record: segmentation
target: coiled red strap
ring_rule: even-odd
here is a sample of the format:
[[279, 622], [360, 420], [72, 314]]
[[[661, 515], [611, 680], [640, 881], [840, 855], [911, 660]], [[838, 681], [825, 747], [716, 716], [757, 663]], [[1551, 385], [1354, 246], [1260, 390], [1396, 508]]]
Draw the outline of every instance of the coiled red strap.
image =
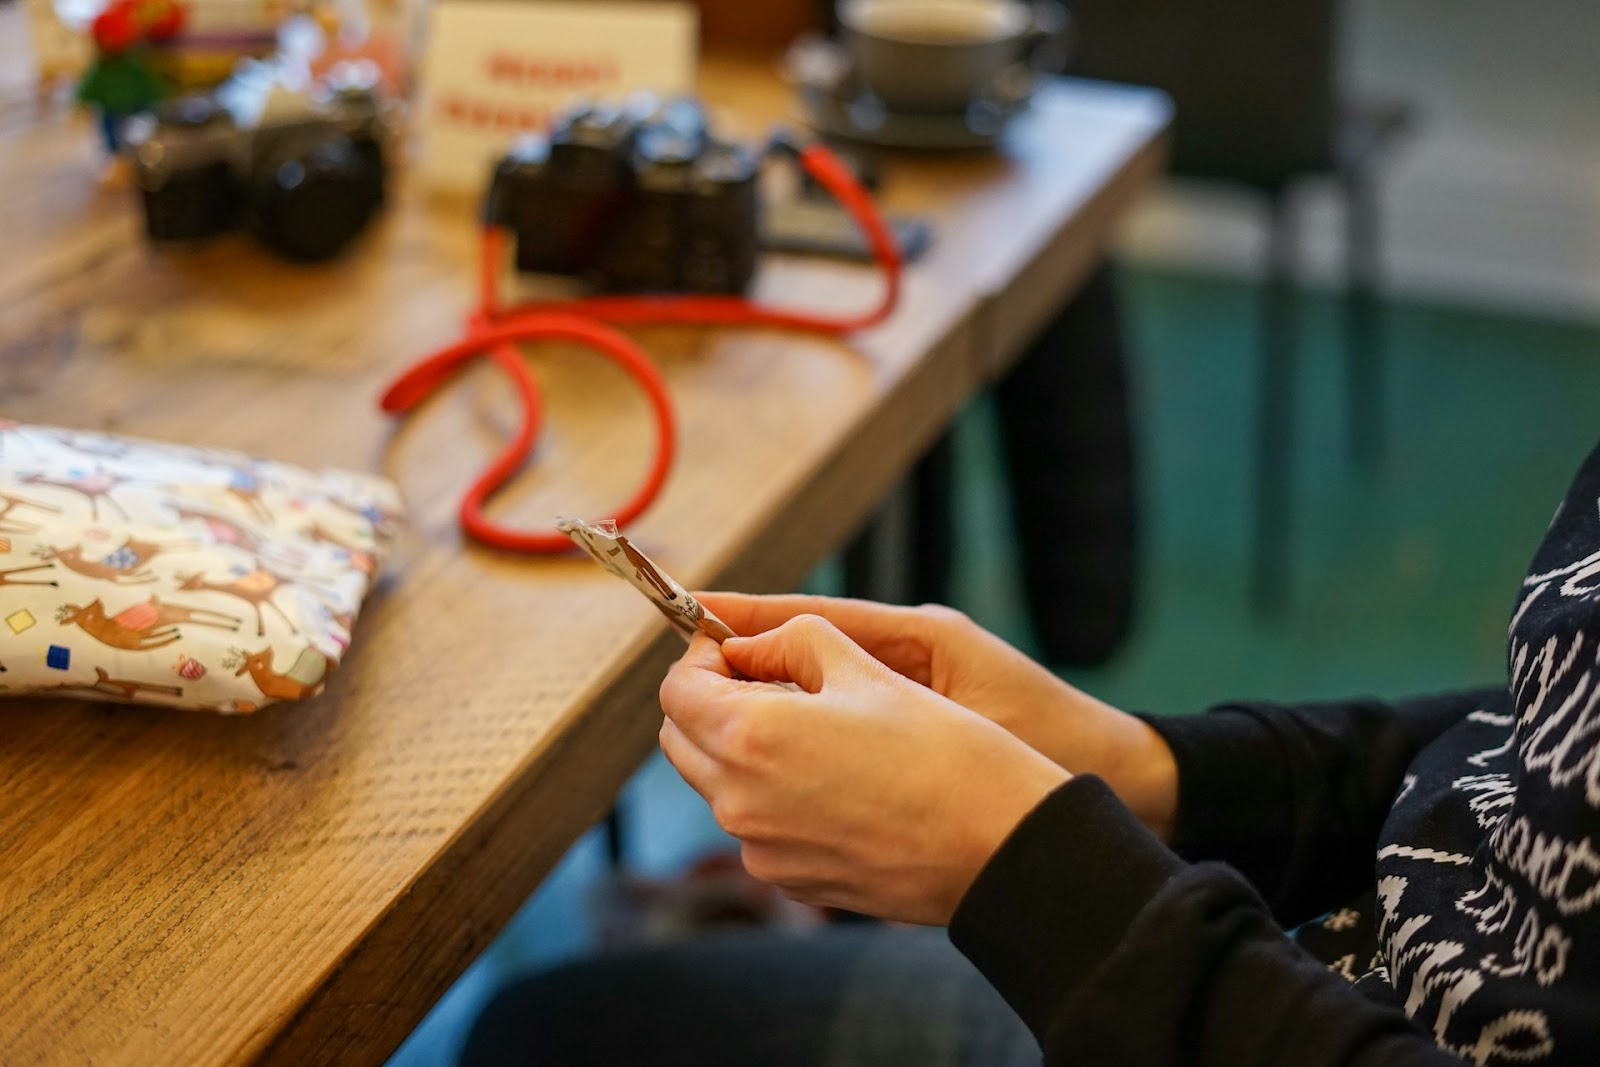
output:
[[520, 429], [470, 486], [459, 508], [460, 523], [467, 535], [489, 546], [520, 553], [560, 552], [572, 547], [566, 536], [553, 529], [519, 530], [496, 523], [483, 512], [488, 501], [527, 460], [542, 425], [542, 396], [533, 372], [515, 345], [553, 339], [579, 343], [614, 361], [640, 384], [650, 403], [657, 422], [657, 444], [644, 481], [613, 517], [621, 528], [649, 507], [662, 488], [676, 450], [675, 420], [666, 383], [643, 349], [609, 325], [687, 324], [774, 327], [840, 335], [879, 324], [892, 312], [900, 296], [902, 264], [887, 223], [849, 169], [827, 147], [815, 142], [797, 150], [800, 165], [849, 211], [866, 236], [885, 278], [885, 289], [876, 306], [854, 315], [832, 316], [762, 305], [740, 297], [688, 295], [598, 296], [569, 301], [502, 307], [498, 294], [505, 233], [492, 227], [485, 230], [479, 255], [479, 307], [469, 319], [464, 337], [413, 365], [387, 387], [379, 402], [385, 413], [406, 414], [423, 402], [470, 360], [488, 354], [510, 378], [523, 412]]
[[636, 344], [618, 331], [594, 319], [553, 311], [524, 314], [508, 322], [470, 325], [466, 337], [420, 361], [392, 383], [379, 400], [383, 411], [405, 415], [432, 394], [469, 361], [486, 353], [508, 374], [524, 414], [518, 431], [466, 491], [457, 514], [467, 535], [493, 547], [520, 553], [560, 552], [571, 547], [570, 539], [556, 530], [518, 530], [495, 523], [483, 512], [487, 502], [522, 465], [533, 448], [542, 424], [542, 398], [535, 375], [514, 345], [521, 342], [556, 340], [577, 342], [616, 362], [643, 387], [657, 421], [657, 444], [646, 478], [631, 498], [615, 512], [619, 526], [637, 517], [656, 497], [664, 482], [676, 450], [675, 420], [666, 384], [656, 367]]

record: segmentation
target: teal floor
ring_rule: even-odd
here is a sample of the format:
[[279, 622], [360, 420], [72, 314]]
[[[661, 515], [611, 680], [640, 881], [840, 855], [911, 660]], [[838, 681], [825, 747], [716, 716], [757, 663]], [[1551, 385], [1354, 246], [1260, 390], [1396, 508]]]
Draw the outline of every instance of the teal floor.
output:
[[[1270, 623], [1251, 615], [1246, 601], [1256, 313], [1254, 288], [1235, 280], [1140, 269], [1125, 275], [1125, 311], [1135, 378], [1144, 523], [1143, 586], [1137, 631], [1110, 666], [1069, 674], [1074, 682], [1121, 707], [1182, 714], [1231, 697], [1313, 698], [1364, 693], [1393, 696], [1503, 677], [1503, 642], [1512, 600], [1528, 559], [1573, 470], [1600, 433], [1600, 327], [1399, 303], [1384, 310], [1389, 439], [1384, 468], [1376, 477], [1357, 477], [1346, 461], [1338, 300], [1324, 293], [1301, 299], [1302, 334], [1291, 608]], [[390, 1062], [396, 1067], [449, 1063], [476, 1009], [504, 975], [584, 950], [588, 937], [587, 900], [604, 867], [601, 843], [593, 833], [579, 843], [503, 934], [452, 989]], [[958, 422], [959, 568], [954, 601], [976, 619], [1026, 649], [1033, 644], [1022, 611], [991, 406], [978, 400]], [[658, 757], [639, 772], [624, 794], [634, 866], [646, 873], [667, 874], [722, 838], [704, 807]]]
[[[1358, 477], [1345, 459], [1340, 301], [1327, 294], [1303, 297], [1295, 477], [1293, 606], [1282, 621], [1264, 625], [1247, 611], [1248, 521], [1252, 499], [1255, 291], [1235, 281], [1143, 270], [1128, 274], [1124, 292], [1135, 365], [1144, 497], [1146, 592], [1137, 636], [1111, 668], [1072, 676], [1110, 701], [1161, 711], [1187, 711], [1228, 696], [1319, 697], [1365, 691], [1389, 695], [1499, 676], [1511, 600], [1535, 545], [1575, 468], [1600, 435], [1600, 328], [1426, 306], [1394, 305], [1385, 311], [1388, 450], [1378, 477]], [[980, 403], [963, 420], [964, 521], [974, 530], [960, 587], [962, 606], [992, 628], [1026, 646], [987, 423], [992, 413]]]

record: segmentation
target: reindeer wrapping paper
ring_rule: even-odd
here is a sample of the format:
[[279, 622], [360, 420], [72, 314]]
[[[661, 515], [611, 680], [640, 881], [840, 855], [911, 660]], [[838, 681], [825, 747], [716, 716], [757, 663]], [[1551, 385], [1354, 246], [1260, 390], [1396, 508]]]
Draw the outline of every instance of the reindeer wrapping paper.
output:
[[354, 620], [388, 546], [400, 509], [398, 491], [384, 479], [343, 470], [309, 470], [240, 454], [0, 421], [0, 695], [55, 695], [140, 702], [227, 713], [251, 712], [272, 702], [313, 697], [349, 645]]

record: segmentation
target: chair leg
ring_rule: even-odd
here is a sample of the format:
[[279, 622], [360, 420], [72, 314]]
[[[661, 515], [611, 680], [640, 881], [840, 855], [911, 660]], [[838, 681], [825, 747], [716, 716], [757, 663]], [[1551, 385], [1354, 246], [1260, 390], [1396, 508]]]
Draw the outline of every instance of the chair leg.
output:
[[1371, 173], [1357, 164], [1343, 168], [1340, 176], [1346, 208], [1347, 293], [1346, 298], [1347, 430], [1350, 461], [1357, 471], [1370, 476], [1378, 472], [1385, 452], [1385, 417], [1382, 381], [1382, 350], [1377, 293], [1379, 273], [1379, 206]]
[[[843, 583], [846, 596], [897, 604], [910, 603], [921, 547], [916, 544], [913, 509], [917, 508], [918, 475], [914, 473], [894, 489], [843, 552]], [[929, 531], [931, 537], [949, 539], [947, 506], [942, 528]], [[948, 493], [942, 500], [947, 504]]]
[[625, 818], [620, 799], [609, 811], [605, 819], [605, 833], [606, 855], [609, 866], [613, 873], [620, 873], [627, 865], [627, 839]]
[[955, 533], [953, 496], [955, 462], [954, 431], [950, 428], [937, 440], [914, 470], [911, 479], [911, 554], [908, 597], [910, 603], [949, 603]]
[[1267, 278], [1264, 292], [1259, 389], [1255, 546], [1251, 584], [1251, 602], [1259, 615], [1279, 615], [1286, 608], [1289, 576], [1291, 481], [1293, 467], [1295, 307], [1295, 242], [1294, 223], [1287, 191], [1280, 190], [1271, 195]]
[[1051, 666], [1091, 666], [1107, 662], [1125, 642], [1133, 625], [1141, 556], [1132, 402], [1123, 326], [1113, 268], [1106, 263], [1090, 275], [1079, 292], [1058, 311], [1012, 367], [996, 382], [994, 391], [1025, 597], [1040, 655]]

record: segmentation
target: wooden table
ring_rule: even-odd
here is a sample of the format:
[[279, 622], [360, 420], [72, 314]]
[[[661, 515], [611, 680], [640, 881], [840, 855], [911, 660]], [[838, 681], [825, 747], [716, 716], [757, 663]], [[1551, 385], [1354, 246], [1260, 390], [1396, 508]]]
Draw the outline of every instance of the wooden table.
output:
[[[583, 560], [518, 560], [463, 544], [452, 514], [465, 479], [502, 440], [515, 415], [493, 370], [475, 371], [401, 428], [376, 412], [374, 395], [399, 366], [452, 337], [469, 298], [474, 231], [470, 210], [433, 205], [406, 189], [352, 258], [319, 269], [286, 268], [240, 237], [181, 255], [147, 249], [130, 196], [95, 188], [90, 131], [9, 105], [0, 114], [0, 414], [27, 420], [244, 449], [283, 459], [384, 471], [404, 489], [411, 526], [357, 629], [355, 647], [321, 699], [237, 719], [76, 702], [16, 700], [0, 706], [0, 1045], [5, 1064], [380, 1063], [607, 805], [656, 740], [655, 686], [679, 644], [641, 597]], [[788, 589], [844, 540], [969, 396], [1008, 361], [1100, 256], [1114, 221], [1159, 172], [1168, 106], [1151, 92], [1058, 83], [1009, 131], [1001, 157], [934, 158], [893, 168], [890, 201], [934, 216], [938, 243], [913, 272], [894, 320], [848, 344], [779, 333], [650, 330], [639, 335], [664, 366], [682, 415], [683, 450], [665, 495], [632, 532], [672, 572], [696, 585]], [[549, 396], [550, 427], [535, 464], [503, 501], [501, 516], [542, 524], [555, 512], [601, 515], [632, 487], [652, 441], [644, 404], [609, 363], [553, 349], [535, 357]], [[867, 271], [798, 259], [768, 265], [759, 295], [818, 307], [862, 305], [877, 282]], [[704, 91], [750, 121], [781, 111], [783, 92], [760, 65], [710, 62]]]

